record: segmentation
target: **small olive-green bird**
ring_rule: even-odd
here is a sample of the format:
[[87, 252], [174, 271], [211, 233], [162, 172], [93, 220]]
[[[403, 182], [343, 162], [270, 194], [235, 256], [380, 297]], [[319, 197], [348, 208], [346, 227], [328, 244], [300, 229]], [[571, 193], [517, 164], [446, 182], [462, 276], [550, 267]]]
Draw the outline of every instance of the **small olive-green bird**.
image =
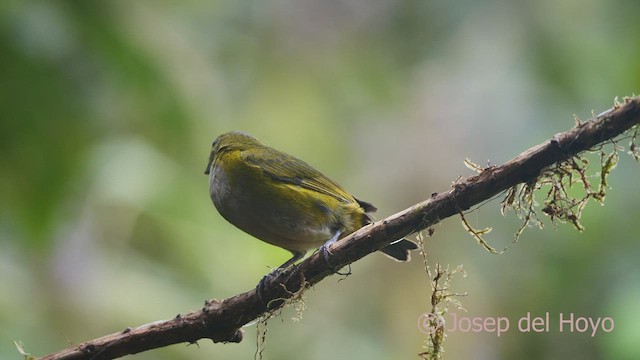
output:
[[[368, 214], [377, 210], [372, 204], [356, 199], [339, 185], [302, 160], [265, 145], [249, 134], [233, 131], [219, 136], [214, 141], [205, 173], [210, 176], [210, 196], [219, 213], [229, 222], [245, 232], [263, 241], [290, 251], [293, 257], [279, 267], [285, 268], [304, 257], [307, 252], [346, 236], [372, 221]], [[408, 261], [411, 257], [409, 251], [417, 248], [417, 244], [402, 238], [382, 249], [383, 253], [399, 261]]]

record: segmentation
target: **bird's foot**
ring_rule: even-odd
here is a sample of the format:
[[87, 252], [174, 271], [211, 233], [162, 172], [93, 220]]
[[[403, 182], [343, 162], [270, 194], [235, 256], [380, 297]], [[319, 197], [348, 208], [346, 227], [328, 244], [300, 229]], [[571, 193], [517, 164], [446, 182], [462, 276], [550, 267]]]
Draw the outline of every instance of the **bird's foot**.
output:
[[259, 282], [256, 288], [256, 294], [261, 303], [268, 309], [268, 302], [264, 300], [268, 299], [267, 298], [267, 294], [266, 292], [273, 281], [284, 269], [281, 268], [277, 268], [272, 271], [264, 276], [262, 278]]
[[328, 247], [332, 242], [327, 242], [319, 248], [319, 251], [326, 263], [329, 267], [333, 273], [343, 276], [347, 276], [351, 275], [351, 271], [350, 266], [348, 271], [346, 272], [340, 272], [340, 268], [336, 268], [330, 261], [330, 256], [333, 255], [329, 250]]
[[[297, 268], [299, 267], [299, 264], [294, 264], [287, 267], [280, 267], [273, 270], [262, 278], [259, 282], [256, 288], [256, 294], [259, 300], [265, 307], [268, 311], [272, 307], [278, 307], [278, 304], [273, 301], [284, 301], [281, 299], [273, 299], [269, 300], [268, 293], [271, 286], [273, 286], [273, 282], [286, 270], [290, 267]], [[280, 286], [284, 286], [296, 273], [296, 269], [292, 270], [284, 279], [280, 279], [278, 283]]]

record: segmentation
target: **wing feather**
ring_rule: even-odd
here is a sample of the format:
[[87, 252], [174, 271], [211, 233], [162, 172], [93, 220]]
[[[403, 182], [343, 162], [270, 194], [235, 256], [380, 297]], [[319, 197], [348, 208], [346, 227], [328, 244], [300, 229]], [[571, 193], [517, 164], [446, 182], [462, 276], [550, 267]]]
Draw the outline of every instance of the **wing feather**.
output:
[[260, 168], [264, 174], [276, 181], [296, 185], [309, 190], [332, 197], [344, 203], [355, 203], [362, 204], [346, 191], [339, 185], [305, 162], [290, 155], [280, 152], [277, 155], [265, 157], [265, 153], [269, 154], [270, 152], [260, 148], [246, 150], [242, 152], [241, 156], [245, 161], [249, 165]]

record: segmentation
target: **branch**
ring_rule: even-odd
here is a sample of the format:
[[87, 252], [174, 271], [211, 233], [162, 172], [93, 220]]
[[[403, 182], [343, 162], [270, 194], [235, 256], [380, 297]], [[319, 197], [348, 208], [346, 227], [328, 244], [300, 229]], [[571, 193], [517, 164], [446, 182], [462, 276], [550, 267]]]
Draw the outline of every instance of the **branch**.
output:
[[[599, 115], [528, 150], [502, 165], [485, 168], [477, 175], [456, 182], [452, 190], [432, 194], [429, 199], [385, 219], [366, 226], [330, 246], [332, 266], [342, 268], [386, 246], [391, 242], [434, 225], [442, 219], [458, 214], [520, 183], [534, 180], [543, 169], [557, 162], [562, 161], [616, 137], [640, 122], [640, 97], [630, 98]], [[205, 338], [218, 342], [241, 342], [243, 335], [242, 326], [284, 305], [286, 299], [294, 297], [298, 292], [319, 282], [334, 272], [317, 252], [297, 266], [290, 267], [274, 276], [264, 289], [264, 300], [268, 302], [268, 307], [259, 300], [255, 289], [220, 301], [214, 299], [206, 301], [203, 309], [178, 316], [170, 320], [159, 321], [92, 340], [62, 351], [41, 357], [40, 360], [79, 359], [110, 359], [182, 342], [192, 343]]]

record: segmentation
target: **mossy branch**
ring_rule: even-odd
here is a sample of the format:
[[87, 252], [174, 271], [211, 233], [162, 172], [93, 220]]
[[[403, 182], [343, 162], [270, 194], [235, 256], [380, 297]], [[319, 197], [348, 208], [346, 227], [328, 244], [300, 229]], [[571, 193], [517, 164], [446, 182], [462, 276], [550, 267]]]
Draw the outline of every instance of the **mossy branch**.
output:
[[[640, 97], [630, 98], [588, 121], [576, 124], [572, 129], [555, 135], [549, 140], [524, 152], [502, 165], [480, 169], [478, 174], [456, 182], [451, 190], [432, 194], [429, 199], [385, 219], [366, 226], [331, 246], [331, 261], [335, 269], [346, 266], [402, 237], [430, 227], [442, 220], [462, 212], [507, 190], [507, 202], [513, 203], [515, 197], [520, 195], [526, 198], [533, 190], [531, 186], [548, 167], [564, 162], [583, 152], [609, 141], [638, 124], [640, 120]], [[304, 288], [312, 286], [333, 273], [323, 257], [316, 253], [296, 267], [291, 267], [276, 275], [266, 287], [264, 296], [269, 308], [263, 304], [253, 290], [222, 300], [207, 300], [203, 309], [176, 316], [172, 319], [160, 321], [104, 336], [40, 358], [44, 360], [65, 359], [111, 359], [177, 343], [193, 343], [201, 339], [210, 339], [216, 342], [241, 342], [243, 335], [242, 326], [284, 305], [287, 300], [298, 295]], [[631, 135], [632, 143], [629, 149], [632, 156], [639, 157], [635, 141], [637, 130]], [[610, 170], [613, 166], [614, 158], [605, 158], [603, 168]], [[525, 215], [531, 213], [530, 208], [524, 208]], [[519, 184], [525, 184], [519, 190], [513, 187]], [[571, 221], [572, 215], [563, 214]], [[599, 192], [594, 192], [596, 200]]]

